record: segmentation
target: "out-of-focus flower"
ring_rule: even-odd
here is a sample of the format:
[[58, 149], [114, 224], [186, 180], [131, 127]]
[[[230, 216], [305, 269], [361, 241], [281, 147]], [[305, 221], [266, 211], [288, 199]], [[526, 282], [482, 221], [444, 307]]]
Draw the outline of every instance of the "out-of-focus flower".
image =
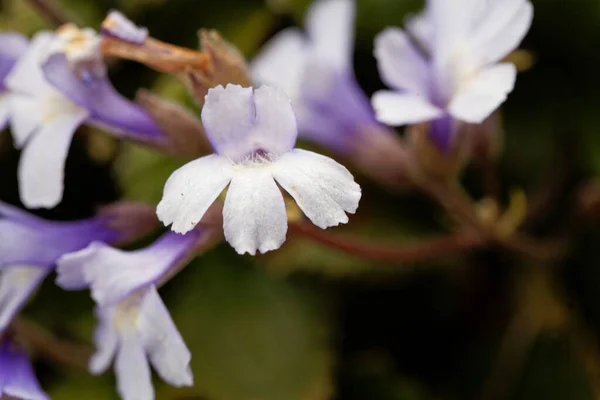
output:
[[18, 173], [21, 200], [28, 208], [55, 207], [62, 200], [64, 167], [73, 134], [80, 125], [86, 122], [98, 125], [119, 137], [144, 142], [162, 141], [166, 138], [158, 126], [141, 107], [119, 95], [106, 77], [106, 70], [99, 49], [100, 39], [91, 29], [80, 30], [70, 24], [58, 30], [57, 34], [50, 32], [41, 32], [36, 35], [26, 52], [19, 60], [6, 79], [6, 86], [13, 92], [10, 103], [12, 131], [17, 147], [23, 148]]
[[406, 23], [408, 33], [398, 28], [389, 28], [377, 36], [375, 43], [375, 52], [382, 80], [394, 91], [379, 91], [373, 97], [372, 102], [380, 121], [395, 126], [425, 122], [429, 122], [430, 137], [443, 152], [451, 148], [454, 134], [460, 122], [481, 123], [499, 107], [513, 89], [517, 72], [514, 64], [499, 62], [519, 45], [531, 25], [534, 9], [528, 0], [487, 1], [475, 0], [428, 0], [426, 10]]
[[316, 2], [308, 12], [306, 20], [307, 34], [296, 28], [289, 28], [281, 32], [272, 39], [255, 58], [251, 64], [252, 73], [257, 81], [278, 87], [286, 92], [292, 99], [294, 109], [297, 115], [300, 135], [304, 136], [333, 149], [349, 151], [357, 134], [368, 131], [373, 135], [373, 128], [380, 128], [368, 99], [355, 80], [352, 64], [353, 55], [355, 6], [353, 0], [322, 0]]
[[215, 233], [213, 228], [198, 227], [184, 236], [169, 231], [150, 246], [141, 250], [126, 252], [112, 248], [103, 243], [93, 243], [83, 250], [63, 256], [58, 262], [57, 284], [68, 290], [90, 288], [92, 296], [97, 304], [96, 314], [99, 319], [95, 337], [97, 351], [90, 361], [89, 370], [95, 374], [104, 373], [115, 357], [115, 368], [119, 394], [126, 400], [154, 398], [150, 367], [150, 363], [162, 379], [175, 386], [192, 386], [193, 379], [189, 364], [191, 355], [158, 294], [156, 287], [163, 278], [194, 255], [199, 244]]
[[308, 218], [322, 229], [349, 221], [346, 213], [355, 213], [361, 196], [361, 191], [350, 172], [332, 159], [307, 151], [294, 148], [297, 136], [297, 124], [290, 100], [282, 91], [266, 86], [256, 89], [229, 85], [209, 90], [202, 113], [202, 120], [208, 136], [216, 153], [191, 162], [174, 172], [165, 185], [163, 197], [157, 208], [158, 218], [166, 225], [172, 224], [172, 230], [181, 233], [189, 232], [194, 227], [225, 188], [229, 185], [223, 211], [225, 239], [241, 254], [248, 252], [254, 255], [258, 249], [262, 253], [279, 248], [286, 239], [287, 221], [284, 199], [275, 181], [291, 195]]
[[14, 33], [1, 33], [0, 36], [0, 130], [3, 130], [6, 126], [9, 120], [10, 115], [9, 100], [11, 93], [7, 89], [4, 81], [6, 77], [12, 69], [18, 58], [26, 51], [28, 43], [27, 39], [22, 35]]
[[3, 338], [0, 344], [0, 397], [3, 398], [21, 400], [49, 400], [49, 397], [43, 392], [35, 375], [27, 354], [9, 339]]
[[147, 28], [137, 26], [120, 12], [112, 9], [108, 14], [104, 21], [102, 22], [101, 31], [103, 35], [116, 37], [130, 42], [136, 44], [142, 44], [149, 37], [149, 32]]
[[[59, 222], [45, 220], [0, 202], [0, 255], [0, 332], [3, 331], [38, 286], [54, 268], [58, 259], [64, 254], [77, 251], [96, 241], [115, 244], [129, 242], [138, 238], [122, 223], [115, 220], [116, 216], [111, 212], [88, 219], [68, 222]], [[141, 221], [134, 214], [126, 216], [134, 226]]]

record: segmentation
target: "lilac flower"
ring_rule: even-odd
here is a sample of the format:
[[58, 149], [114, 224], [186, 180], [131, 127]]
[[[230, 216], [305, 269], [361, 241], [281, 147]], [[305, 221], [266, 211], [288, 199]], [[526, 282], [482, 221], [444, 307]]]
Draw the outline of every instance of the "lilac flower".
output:
[[0, 202], [0, 238], [0, 309], [0, 333], [4, 330], [23, 306], [33, 292], [53, 269], [58, 258], [63, 254], [79, 250], [85, 247], [93, 241], [102, 241], [110, 243], [114, 243], [123, 239], [123, 234], [106, 226], [107, 220], [98, 217], [85, 220], [70, 222], [55, 222], [42, 219]]
[[162, 278], [193, 255], [195, 247], [205, 234], [205, 230], [198, 228], [184, 236], [168, 232], [152, 245], [142, 250], [127, 252], [114, 249], [102, 243], [93, 243], [88, 247], [78, 252], [65, 255], [58, 261], [57, 284], [70, 291], [89, 287], [97, 305], [96, 314], [100, 321], [96, 331], [95, 340], [97, 350], [89, 364], [90, 371], [95, 374], [103, 373], [109, 366], [114, 358], [119, 393], [124, 400], [143, 399], [154, 399], [149, 363], [151, 364], [162, 379], [175, 386], [192, 386], [193, 378], [189, 365], [191, 355], [157, 292], [156, 286]]
[[202, 112], [202, 120], [208, 137], [216, 153], [191, 162], [174, 172], [166, 183], [162, 199], [157, 208], [158, 218], [166, 225], [172, 224], [172, 231], [186, 233], [194, 227], [225, 188], [229, 186], [223, 209], [225, 239], [241, 254], [248, 252], [254, 255], [258, 249], [262, 253], [279, 248], [285, 240], [287, 229], [287, 216], [283, 197], [276, 182], [291, 195], [308, 218], [322, 229], [349, 221], [346, 213], [355, 213], [361, 196], [361, 191], [348, 170], [333, 160], [315, 153], [294, 148], [297, 136], [297, 124], [289, 98], [279, 90], [266, 86], [256, 89], [229, 85], [225, 88], [220, 86], [209, 91]]
[[150, 142], [164, 139], [162, 132], [143, 109], [119, 95], [107, 79], [106, 72], [99, 49], [100, 38], [90, 29], [80, 30], [68, 24], [56, 33], [42, 32], [36, 35], [26, 53], [19, 60], [6, 79], [6, 85], [14, 94], [11, 100], [11, 126], [16, 145], [23, 149], [18, 174], [21, 200], [29, 208], [45, 207], [50, 208], [55, 206], [62, 200], [64, 165], [73, 134], [80, 125], [87, 122], [106, 128], [114, 135], [129, 139]]
[[5, 338], [0, 345], [0, 397], [4, 399], [33, 400], [48, 400], [49, 398], [43, 391], [38, 382], [26, 353], [9, 340]]
[[257, 81], [282, 88], [293, 100], [293, 106], [298, 118], [299, 131], [301, 135], [336, 150], [348, 153], [357, 141], [355, 136], [361, 134], [370, 135], [382, 133], [380, 125], [376, 120], [368, 98], [357, 84], [352, 67], [355, 5], [353, 0], [322, 0], [316, 2], [309, 11], [306, 22], [307, 35], [295, 28], [286, 29], [271, 40], [254, 60], [251, 66], [254, 77]]
[[0, 130], [4, 129], [8, 123], [10, 114], [9, 101], [11, 94], [6, 88], [4, 81], [6, 77], [12, 69], [17, 60], [26, 50], [28, 42], [24, 36], [14, 33], [1, 33], [0, 36]]
[[484, 1], [480, 0], [428, 0], [426, 10], [407, 23], [408, 34], [399, 28], [389, 28], [377, 36], [375, 43], [375, 52], [382, 80], [394, 91], [380, 91], [374, 95], [372, 101], [379, 121], [395, 126], [433, 121], [434, 139], [443, 150], [450, 148], [454, 120], [470, 123], [481, 123], [506, 100], [507, 96], [513, 89], [517, 72], [514, 64], [498, 62], [518, 46], [532, 24], [533, 8], [529, 0]]

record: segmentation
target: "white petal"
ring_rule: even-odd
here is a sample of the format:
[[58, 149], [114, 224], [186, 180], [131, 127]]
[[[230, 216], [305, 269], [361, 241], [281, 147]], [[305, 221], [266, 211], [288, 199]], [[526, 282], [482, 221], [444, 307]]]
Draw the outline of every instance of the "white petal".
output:
[[328, 227], [348, 222], [348, 218], [345, 213], [355, 213], [361, 196], [361, 190], [359, 185], [355, 183], [352, 174], [345, 168], [330, 158], [304, 150], [296, 149], [291, 152], [287, 153], [276, 162], [273, 167], [273, 175], [276, 180], [295, 200], [306, 216], [316, 225], [324, 229]]
[[296, 28], [289, 28], [279, 33], [271, 39], [268, 43], [264, 45], [261, 51], [253, 60], [250, 66], [254, 79], [260, 84], [268, 84], [279, 88], [292, 98], [296, 98], [299, 94], [302, 74], [305, 62], [307, 47], [306, 39], [300, 30]]
[[378, 67], [382, 80], [390, 87], [396, 89], [403, 89], [422, 96], [428, 96], [429, 87], [429, 66], [417, 49], [416, 50], [406, 33], [400, 29], [394, 28], [388, 28], [378, 35], [375, 40], [375, 56], [378, 62]]
[[476, 53], [482, 66], [495, 62], [501, 59], [517, 48], [529, 29], [531, 25], [533, 17], [533, 5], [527, 0], [505, 0], [503, 1], [490, 2], [482, 18], [471, 35], [471, 45]]
[[48, 54], [48, 50], [55, 37], [55, 32], [43, 31], [36, 34], [33, 38], [27, 50], [18, 60], [6, 78], [5, 83], [8, 88], [14, 91], [23, 93], [34, 94], [46, 90], [49, 86], [44, 77], [41, 68], [41, 64], [45, 59]]
[[263, 253], [279, 248], [285, 240], [287, 229], [287, 218], [283, 196], [275, 183], [269, 167], [255, 167], [251, 166], [246, 168], [240, 168], [232, 179], [225, 202], [223, 215], [224, 219], [224, 232], [226, 240], [230, 243], [239, 254], [247, 253], [254, 255], [257, 249]]
[[77, 128], [87, 117], [87, 111], [81, 109], [76, 112], [58, 115], [45, 123], [27, 143], [22, 153], [18, 169], [18, 174], [20, 197], [24, 205], [28, 208], [37, 208], [42, 207], [51, 208], [57, 205], [62, 199], [64, 180], [64, 167], [73, 135]]
[[383, 123], [394, 126], [398, 126], [428, 121], [439, 117], [443, 115], [443, 111], [433, 105], [424, 97], [412, 94], [387, 91], [379, 91], [374, 94], [372, 98], [372, 104], [376, 114], [376, 118]]
[[430, 55], [432, 50], [433, 43], [434, 27], [428, 12], [426, 10], [417, 14], [408, 16], [405, 21], [405, 27], [410, 36], [415, 39], [423, 51]]
[[354, 0], [321, 0], [314, 3], [308, 12], [306, 20], [306, 27], [314, 46], [313, 50], [318, 58], [339, 69], [351, 69], [352, 64], [354, 40], [354, 29], [355, 7]]
[[134, 332], [128, 332], [120, 336], [120, 340], [115, 363], [115, 370], [117, 378], [117, 385], [119, 394], [123, 400], [154, 400], [154, 390], [152, 384], [150, 368], [145, 354], [143, 344]]
[[150, 287], [146, 292], [140, 306], [140, 316], [138, 328], [143, 343], [151, 363], [161, 378], [170, 384], [177, 387], [193, 385], [193, 377], [189, 365], [191, 358], [191, 354], [172, 320], [168, 311], [157, 292], [155, 287]]
[[226, 88], [219, 86], [209, 90], [202, 112], [202, 118], [208, 137], [217, 153], [236, 161], [241, 161], [246, 157], [259, 150], [274, 154], [280, 154], [293, 148], [297, 135], [296, 122], [290, 99], [285, 93], [275, 87], [263, 86], [257, 90], [229, 84]]
[[457, 119], [471, 123], [481, 123], [506, 100], [508, 94], [513, 90], [517, 72], [515, 65], [508, 63], [503, 63], [484, 69], [465, 85], [452, 100], [448, 108], [451, 115]]
[[113, 318], [112, 311], [108, 309], [96, 308], [96, 313], [99, 320], [98, 324], [94, 333], [94, 342], [96, 347], [96, 351], [89, 360], [89, 370], [91, 374], [96, 375], [104, 373], [109, 367], [117, 349], [119, 339], [117, 333], [113, 327]]
[[10, 111], [11, 117], [10, 122], [11, 126], [11, 130], [16, 148], [22, 148], [31, 135], [41, 123], [42, 117], [39, 101], [34, 97], [17, 93], [12, 93], [9, 102]]
[[167, 226], [172, 224], [172, 230], [179, 233], [186, 233], [196, 226], [209, 207], [218, 197], [231, 179], [231, 165], [228, 160], [217, 155], [210, 155], [193, 161], [176, 170], [169, 178], [165, 185], [162, 199], [157, 207], [157, 217]]
[[0, 332], [3, 332], [8, 325], [26, 302], [33, 292], [51, 271], [49, 268], [43, 268], [31, 266], [15, 266], [3, 269], [0, 273]]

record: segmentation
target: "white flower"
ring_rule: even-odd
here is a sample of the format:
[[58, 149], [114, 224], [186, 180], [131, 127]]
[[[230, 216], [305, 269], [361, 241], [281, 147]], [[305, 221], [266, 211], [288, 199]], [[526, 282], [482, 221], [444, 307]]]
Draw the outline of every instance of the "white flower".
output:
[[[395, 91], [380, 91], [373, 96], [372, 102], [380, 121], [392, 125], [401, 125], [429, 121], [449, 115], [457, 120], [472, 123], [480, 123], [501, 105], [513, 89], [517, 72], [514, 64], [498, 62], [519, 45], [531, 25], [534, 9], [528, 0], [428, 0], [425, 12], [407, 23], [409, 34], [398, 28], [389, 28], [376, 37], [375, 52], [382, 80]], [[420, 47], [416, 46], [412, 39], [416, 40]]]
[[192, 229], [225, 188], [229, 185], [224, 207], [224, 231], [226, 239], [240, 255], [247, 252], [254, 255], [258, 249], [262, 253], [279, 248], [285, 240], [287, 229], [287, 219], [284, 200], [277, 183], [291, 195], [308, 218], [322, 229], [349, 221], [346, 213], [355, 213], [361, 196], [360, 188], [349, 171], [332, 159], [307, 151], [294, 148], [297, 135], [296, 121], [289, 99], [283, 92], [265, 85], [257, 90], [229, 84], [226, 89], [220, 86], [209, 91], [202, 113], [202, 120], [209, 138], [216, 153], [193, 161], [174, 172], [166, 183], [162, 199], [157, 208], [157, 216], [166, 225], [172, 224], [172, 231], [184, 233]]
[[193, 378], [189, 365], [191, 355], [153, 284], [133, 293], [117, 305], [97, 308], [96, 313], [99, 321], [94, 340], [97, 350], [90, 361], [89, 367], [92, 374], [100, 374], [107, 370], [114, 358], [118, 392], [123, 400], [154, 400], [154, 393], [150, 368], [150, 363], [162, 379], [176, 387], [193, 386]]

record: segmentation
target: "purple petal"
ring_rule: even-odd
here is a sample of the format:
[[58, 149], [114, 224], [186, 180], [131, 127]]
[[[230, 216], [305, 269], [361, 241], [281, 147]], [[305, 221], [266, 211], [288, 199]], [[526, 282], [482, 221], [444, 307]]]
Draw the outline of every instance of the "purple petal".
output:
[[134, 251], [124, 251], [112, 248], [105, 244], [95, 242], [83, 250], [61, 257], [58, 262], [58, 271], [57, 284], [66, 289], [80, 289], [86, 286], [90, 286], [93, 298], [102, 307], [117, 303], [137, 290], [141, 288], [155, 283], [169, 271], [190, 256], [203, 231], [197, 229], [185, 235], [168, 232], [151, 245], [143, 249]]
[[93, 241], [116, 242], [120, 237], [119, 232], [106, 227], [103, 220], [98, 218], [69, 222], [57, 222], [49, 221], [30, 216], [25, 216], [21, 213], [4, 204], [0, 209], [0, 214], [4, 214], [6, 218], [0, 219], [0, 267], [19, 265], [30, 265], [44, 267], [52, 266], [61, 255], [82, 249]]
[[24, 53], [27, 48], [28, 42], [27, 38], [19, 34], [13, 33], [0, 34], [0, 90], [4, 89], [3, 81], [14, 65], [19, 56]]
[[2, 378], [2, 393], [10, 398], [33, 400], [49, 400], [48, 396], [43, 392], [38, 382], [30, 362], [25, 352], [16, 348], [14, 344], [6, 341], [0, 351], [0, 363], [1, 367], [0, 374]]
[[53, 54], [42, 66], [46, 79], [55, 87], [74, 102], [87, 109], [91, 115], [91, 119], [101, 125], [108, 127], [116, 136], [144, 142], [161, 140], [165, 138], [164, 133], [145, 111], [139, 106], [118, 93], [107, 78], [101, 78], [86, 80], [79, 79], [77, 75], [70, 69], [64, 54]]
[[301, 99], [296, 108], [300, 134], [323, 145], [342, 151], [347, 150], [349, 144], [352, 140], [354, 134], [369, 126], [379, 126], [368, 98], [351, 75], [331, 69], [321, 64], [314, 63], [307, 66], [303, 81], [303, 89]]
[[0, 332], [3, 332], [9, 324], [30, 298], [32, 294], [51, 271], [51, 268], [38, 267], [32, 266], [16, 266], [6, 268], [0, 271]]

